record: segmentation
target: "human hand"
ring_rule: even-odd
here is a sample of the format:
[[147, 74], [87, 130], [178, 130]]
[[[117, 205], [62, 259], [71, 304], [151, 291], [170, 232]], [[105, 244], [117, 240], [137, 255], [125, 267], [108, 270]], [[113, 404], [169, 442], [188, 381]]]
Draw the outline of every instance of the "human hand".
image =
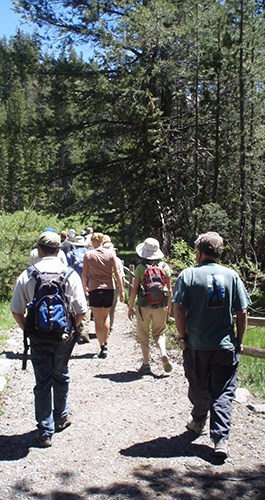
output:
[[129, 306], [128, 309], [128, 317], [131, 321], [132, 320], [134, 316], [134, 312], [133, 308]]

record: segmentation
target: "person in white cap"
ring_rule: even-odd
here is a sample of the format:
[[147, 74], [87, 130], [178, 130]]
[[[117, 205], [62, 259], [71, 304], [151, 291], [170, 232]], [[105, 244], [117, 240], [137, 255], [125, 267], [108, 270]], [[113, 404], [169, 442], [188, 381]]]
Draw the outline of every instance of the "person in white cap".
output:
[[[52, 443], [52, 437], [55, 432], [59, 432], [67, 428], [71, 423], [67, 398], [69, 390], [70, 380], [68, 362], [73, 346], [73, 336], [69, 334], [69, 339], [64, 342], [52, 342], [50, 339], [42, 343], [37, 337], [30, 337], [31, 356], [36, 382], [34, 389], [35, 403], [35, 413], [37, 424], [37, 431], [36, 440], [38, 445], [42, 447], [49, 447]], [[47, 230], [40, 235], [37, 244], [39, 259], [35, 266], [40, 273], [55, 274], [64, 272], [67, 268], [58, 257], [58, 253], [61, 243], [59, 234]], [[26, 323], [26, 317], [27, 305], [33, 300], [36, 280], [27, 268], [18, 278], [14, 289], [10, 307], [13, 315], [20, 328], [24, 331]], [[70, 302], [70, 309], [77, 326], [85, 317], [87, 306], [81, 280], [74, 270], [65, 284], [66, 293]]]
[[[143, 363], [138, 372], [145, 374], [151, 374], [150, 359], [149, 360], [150, 348], [150, 324], [151, 326], [152, 336], [160, 350], [162, 363], [165, 371], [169, 373], [172, 369], [166, 350], [166, 342], [165, 333], [167, 315], [170, 315], [172, 290], [171, 283], [171, 271], [168, 265], [160, 260], [165, 256], [160, 248], [158, 240], [151, 238], [147, 238], [144, 242], [137, 245], [136, 250], [137, 254], [141, 257], [142, 261], [136, 268], [133, 286], [130, 296], [128, 312], [129, 319], [133, 319], [134, 313], [133, 308], [136, 296], [138, 297], [136, 308], [137, 334], [137, 340], [141, 347], [143, 358]], [[164, 297], [157, 302], [149, 300], [146, 281], [146, 273], [154, 270], [158, 282], [158, 290], [163, 283]], [[158, 267], [161, 271], [159, 273]]]

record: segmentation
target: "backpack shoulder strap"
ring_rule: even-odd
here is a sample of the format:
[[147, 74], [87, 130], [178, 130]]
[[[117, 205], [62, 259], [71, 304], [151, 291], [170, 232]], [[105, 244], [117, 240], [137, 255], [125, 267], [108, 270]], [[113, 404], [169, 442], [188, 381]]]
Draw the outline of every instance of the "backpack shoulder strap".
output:
[[34, 277], [36, 280], [37, 278], [41, 273], [35, 266], [36, 265], [32, 265], [27, 268], [28, 277], [30, 277], [28, 278]]
[[70, 276], [74, 271], [75, 270], [71, 267], [70, 266], [67, 270], [62, 273], [61, 273], [63, 277], [63, 283], [67, 283], [66, 282], [69, 278]]

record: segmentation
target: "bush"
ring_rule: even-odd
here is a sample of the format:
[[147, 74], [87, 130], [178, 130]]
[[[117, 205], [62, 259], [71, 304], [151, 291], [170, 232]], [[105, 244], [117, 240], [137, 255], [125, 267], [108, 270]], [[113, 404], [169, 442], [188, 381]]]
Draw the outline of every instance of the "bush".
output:
[[175, 272], [178, 273], [187, 267], [194, 266], [196, 262], [196, 258], [194, 249], [189, 246], [182, 238], [178, 238], [172, 246], [171, 251], [170, 265], [173, 267]]
[[19, 211], [13, 214], [8, 214], [2, 213], [0, 219], [0, 301], [10, 298], [17, 278], [22, 271], [27, 267], [28, 263], [29, 253], [36, 242], [39, 235], [46, 227], [54, 227], [59, 233], [63, 226], [63, 221], [59, 221], [57, 216], [50, 216], [32, 211]]

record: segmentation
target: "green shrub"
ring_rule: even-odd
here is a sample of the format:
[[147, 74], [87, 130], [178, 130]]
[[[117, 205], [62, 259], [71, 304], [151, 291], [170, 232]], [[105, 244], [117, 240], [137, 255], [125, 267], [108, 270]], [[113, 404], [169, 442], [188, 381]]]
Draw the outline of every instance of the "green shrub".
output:
[[189, 246], [183, 239], [179, 238], [172, 244], [171, 253], [170, 264], [178, 274], [180, 272], [185, 268], [190, 266], [194, 266], [196, 262], [196, 257], [194, 249]]
[[50, 216], [40, 213], [28, 210], [15, 212], [14, 214], [8, 214], [2, 213], [0, 217], [0, 300], [10, 299], [11, 294], [17, 278], [20, 273], [27, 267], [29, 254], [32, 248], [36, 242], [39, 235], [46, 227], [54, 227], [59, 233], [63, 226], [63, 221], [59, 221], [58, 216]]

